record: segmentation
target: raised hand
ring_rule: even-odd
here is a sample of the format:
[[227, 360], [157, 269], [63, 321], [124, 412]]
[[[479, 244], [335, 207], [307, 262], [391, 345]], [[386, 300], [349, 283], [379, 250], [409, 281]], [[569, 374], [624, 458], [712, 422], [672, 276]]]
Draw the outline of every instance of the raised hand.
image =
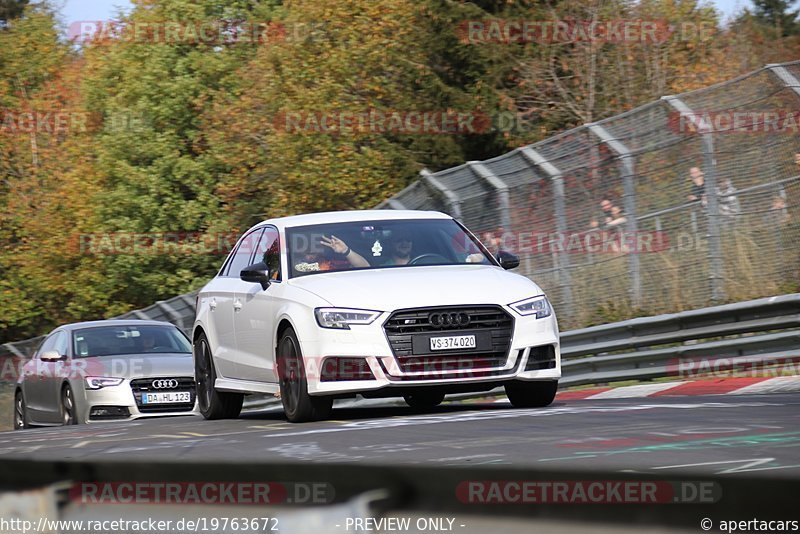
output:
[[320, 238], [320, 243], [325, 246], [331, 249], [336, 253], [343, 254], [349, 250], [348, 245], [343, 241], [332, 234], [330, 238], [324, 236]]

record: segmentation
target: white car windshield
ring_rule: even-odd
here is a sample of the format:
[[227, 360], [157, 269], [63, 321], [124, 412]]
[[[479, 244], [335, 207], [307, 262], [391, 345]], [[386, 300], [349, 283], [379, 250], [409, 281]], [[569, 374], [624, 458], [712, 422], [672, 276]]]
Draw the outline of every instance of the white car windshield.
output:
[[486, 249], [456, 222], [450, 219], [412, 219], [404, 220], [360, 221], [324, 224], [290, 228], [286, 230], [288, 245], [288, 260], [292, 278], [323, 272], [342, 271], [359, 269], [394, 268], [424, 265], [452, 265], [476, 263], [496, 264]]
[[180, 331], [173, 327], [152, 325], [133, 326], [124, 325], [122, 326], [111, 326], [95, 327], [80, 329], [73, 332], [73, 353], [75, 357], [113, 356], [118, 355], [156, 353], [191, 353], [191, 346], [186, 338]]

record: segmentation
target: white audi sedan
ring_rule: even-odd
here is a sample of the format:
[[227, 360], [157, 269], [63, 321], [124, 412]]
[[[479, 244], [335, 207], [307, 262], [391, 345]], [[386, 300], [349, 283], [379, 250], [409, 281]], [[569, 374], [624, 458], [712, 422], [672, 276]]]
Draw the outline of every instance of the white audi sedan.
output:
[[553, 402], [561, 372], [558, 328], [555, 314], [541, 288], [528, 278], [506, 271], [520, 264], [517, 257], [502, 251], [495, 258], [461, 223], [440, 212], [376, 210], [311, 214], [262, 221], [244, 233], [214, 279], [199, 292], [192, 338], [199, 410], [208, 419], [238, 417], [246, 393], [279, 393], [288, 421], [299, 422], [328, 418], [335, 397], [403, 397], [411, 407], [434, 407], [451, 393], [487, 391], [502, 386], [514, 407], [541, 407]]

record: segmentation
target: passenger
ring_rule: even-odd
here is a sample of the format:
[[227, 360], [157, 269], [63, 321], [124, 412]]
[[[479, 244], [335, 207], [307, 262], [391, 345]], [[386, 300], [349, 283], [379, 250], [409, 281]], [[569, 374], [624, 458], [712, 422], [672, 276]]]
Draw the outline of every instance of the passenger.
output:
[[369, 262], [359, 254], [351, 249], [344, 241], [333, 235], [329, 237], [323, 236], [319, 238], [318, 243], [323, 246], [326, 247], [339, 256], [339, 258], [328, 259], [323, 252], [318, 252], [310, 251], [304, 255], [304, 261], [295, 265], [295, 270], [299, 272], [307, 272], [341, 270], [346, 270], [351, 267], [358, 268], [370, 267]]
[[363, 256], [352, 250], [344, 241], [333, 235], [329, 236], [331, 237], [322, 236], [320, 240], [320, 244], [331, 249], [335, 253], [340, 255], [343, 259], [347, 260], [352, 267], [359, 268], [369, 267], [371, 265]]

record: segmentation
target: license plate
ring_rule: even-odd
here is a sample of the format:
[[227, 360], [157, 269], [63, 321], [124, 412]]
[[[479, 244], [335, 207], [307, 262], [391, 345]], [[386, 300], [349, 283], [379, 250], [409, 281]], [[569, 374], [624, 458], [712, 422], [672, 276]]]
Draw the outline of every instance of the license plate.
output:
[[142, 395], [142, 404], [182, 403], [187, 403], [191, 402], [191, 392], [160, 392], [158, 393], [146, 393]]
[[463, 349], [471, 349], [476, 347], [476, 339], [475, 335], [465, 335], [463, 336], [456, 336], [434, 337], [430, 338], [430, 350], [436, 350]]

